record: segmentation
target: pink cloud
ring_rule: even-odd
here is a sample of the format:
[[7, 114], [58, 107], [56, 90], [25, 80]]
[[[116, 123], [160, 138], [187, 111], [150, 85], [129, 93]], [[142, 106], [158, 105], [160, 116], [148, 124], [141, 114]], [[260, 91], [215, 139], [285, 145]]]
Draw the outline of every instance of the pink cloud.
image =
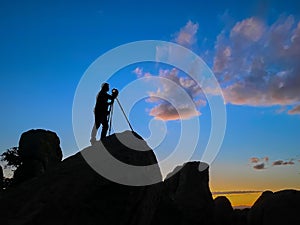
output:
[[265, 163], [259, 163], [261, 164], [254, 165], [253, 168], [258, 170], [265, 169]]
[[133, 69], [133, 73], [137, 75], [139, 77], [141, 77], [143, 74], [143, 69], [139, 67], [135, 67], [137, 68], [134, 70]]
[[294, 164], [293, 160], [286, 161], [280, 160], [276, 160], [278, 161], [274, 161], [272, 164], [273, 166], [284, 165], [294, 165], [295, 163]]
[[176, 43], [177, 43], [184, 46], [189, 47], [195, 43], [197, 42], [196, 34], [198, 30], [199, 25], [190, 21], [188, 21], [186, 25], [182, 28], [181, 28], [179, 33], [177, 34], [175, 39]]
[[[149, 97], [147, 101], [156, 104], [151, 110], [149, 114], [157, 119], [164, 120], [169, 120], [188, 119], [202, 114], [197, 110], [197, 107], [206, 105], [206, 101], [200, 98], [199, 99], [200, 88], [194, 80], [188, 77], [183, 77], [179, 76], [179, 72], [176, 68], [171, 70], [160, 70], [158, 76], [161, 77], [160, 82], [161, 86], [154, 92], [149, 93]], [[187, 96], [191, 99], [192, 104], [188, 102], [186, 98]], [[183, 96], [181, 91], [183, 91], [188, 95]], [[172, 106], [171, 101], [175, 102], [177, 104]]]
[[[297, 104], [300, 100], [300, 34], [300, 22], [296, 23], [293, 16], [286, 17], [282, 16], [270, 26], [261, 20], [256, 18], [246, 19], [235, 24], [232, 29], [228, 31], [224, 30], [218, 37], [215, 45], [214, 70], [222, 87], [226, 102], [237, 105], [264, 106], [271, 106], [275, 105], [288, 106]], [[288, 112], [290, 114], [297, 114], [300, 108], [296, 107]]]
[[260, 159], [256, 157], [252, 157], [251, 159], [250, 157], [250, 162], [253, 163], [257, 163], [261, 160]]
[[298, 106], [294, 106], [290, 111], [289, 109], [288, 114], [292, 115], [299, 114], [300, 114], [300, 105], [296, 105]]

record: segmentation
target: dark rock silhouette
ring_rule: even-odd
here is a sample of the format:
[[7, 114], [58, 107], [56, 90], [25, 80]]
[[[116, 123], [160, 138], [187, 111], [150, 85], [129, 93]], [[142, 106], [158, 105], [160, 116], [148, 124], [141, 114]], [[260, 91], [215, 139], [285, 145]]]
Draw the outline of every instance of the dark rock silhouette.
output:
[[[44, 166], [37, 171], [43, 171], [36, 176], [8, 188], [0, 193], [0, 212], [1, 224], [10, 225], [92, 225], [96, 224], [113, 225], [163, 225], [167, 224], [178, 225], [211, 225], [226, 224], [237, 225], [300, 224], [298, 213], [300, 209], [300, 191], [288, 190], [277, 192], [264, 192], [251, 209], [239, 210], [234, 210], [226, 197], [220, 197], [213, 200], [209, 187], [209, 170], [208, 165], [197, 162], [189, 162], [176, 168], [163, 183], [155, 154], [141, 137], [129, 131], [109, 136], [101, 142], [97, 142], [92, 146], [87, 147], [80, 152], [60, 162], [61, 154], [57, 136], [45, 131], [32, 131], [21, 137], [20, 144], [22, 156], [29, 163], [32, 157]], [[96, 173], [91, 166], [94, 162], [87, 163], [83, 156], [95, 156], [95, 152], [103, 151], [104, 146], [109, 153], [122, 162], [137, 166], [155, 165], [150, 171], [141, 169], [139, 176], [143, 176], [142, 180], [148, 182], [155, 180], [161, 181], [156, 184], [135, 186], [125, 185], [114, 182]], [[132, 175], [120, 171], [121, 177], [126, 177], [121, 181], [128, 181]], [[95, 158], [95, 162], [106, 163], [104, 159]], [[199, 172], [198, 167], [206, 168]], [[124, 140], [128, 145], [123, 145]], [[141, 148], [143, 151], [136, 150]]]
[[248, 214], [248, 225], [259, 225], [280, 224], [285, 224], [289, 225], [296, 224], [300, 224], [300, 219], [299, 215], [300, 209], [300, 191], [292, 190], [281, 190], [283, 191], [274, 192], [268, 191], [264, 192], [254, 204], [251, 208]]
[[[198, 170], [200, 162], [189, 162], [181, 166], [177, 167], [166, 179], [163, 183], [164, 192], [161, 204], [165, 205], [164, 213], [170, 214], [169, 218], [165, 220], [162, 219], [163, 213], [158, 210], [157, 215], [161, 216], [161, 218], [156, 220], [158, 224], [179, 224], [183, 225], [204, 224], [213, 224], [213, 212], [214, 202], [209, 187], [209, 174], [208, 165], [205, 165], [206, 170], [202, 171]], [[165, 212], [169, 209], [173, 209], [173, 213]], [[173, 215], [175, 215], [175, 219], [172, 220]]]
[[4, 179], [2, 166], [0, 166], [0, 192], [2, 190], [3, 186]]
[[233, 209], [230, 201], [224, 196], [220, 196], [214, 199], [215, 206], [214, 211], [215, 224], [218, 225], [231, 225], [233, 220]]
[[[0, 198], [0, 212], [1, 224], [12, 225], [58, 225], [62, 224], [67, 225], [82, 225], [107, 224], [111, 225], [118, 224], [151, 224], [152, 219], [158, 204], [160, 197], [161, 184], [157, 185], [139, 186], [128, 186], [115, 183], [97, 174], [86, 162], [80, 153], [66, 159], [54, 168], [35, 178], [26, 181], [6, 191]], [[130, 162], [134, 164], [153, 164], [157, 161], [152, 150], [143, 152], [134, 151], [121, 144], [116, 138], [116, 134], [106, 138], [106, 144], [107, 150], [122, 160]], [[85, 149], [84, 151], [97, 151], [96, 146], [92, 146]], [[128, 132], [119, 134], [120, 138], [128, 138]]]
[[233, 220], [231, 224], [234, 225], [247, 225], [247, 221], [248, 213], [250, 209], [251, 208], [245, 208], [243, 209], [234, 209], [233, 214]]
[[19, 154], [22, 161], [22, 165], [18, 167], [14, 174], [15, 182], [18, 183], [22, 182], [30, 178], [38, 176], [44, 173], [48, 169], [57, 165], [62, 159], [62, 152], [60, 146], [60, 141], [55, 132], [38, 129], [36, 130], [30, 130], [22, 134], [19, 143]]

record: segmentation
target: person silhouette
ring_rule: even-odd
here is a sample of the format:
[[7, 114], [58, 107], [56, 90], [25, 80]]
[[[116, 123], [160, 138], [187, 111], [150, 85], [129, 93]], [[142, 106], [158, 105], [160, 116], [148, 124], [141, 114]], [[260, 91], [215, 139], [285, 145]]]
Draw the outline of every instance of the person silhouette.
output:
[[109, 90], [109, 84], [107, 83], [103, 83], [101, 87], [101, 89], [97, 96], [96, 100], [96, 104], [94, 110], [94, 115], [95, 119], [94, 124], [91, 135], [91, 139], [90, 141], [92, 145], [96, 142], [96, 138], [97, 132], [101, 124], [102, 124], [101, 140], [103, 140], [106, 136], [108, 128], [108, 124], [109, 106], [111, 106], [112, 105], [114, 101], [114, 97], [106, 92], [110, 91]]

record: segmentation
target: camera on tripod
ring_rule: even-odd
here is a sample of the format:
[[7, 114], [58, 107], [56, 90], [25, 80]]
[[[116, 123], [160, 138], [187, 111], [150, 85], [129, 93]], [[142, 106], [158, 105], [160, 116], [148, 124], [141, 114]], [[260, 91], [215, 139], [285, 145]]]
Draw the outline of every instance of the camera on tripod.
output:
[[114, 99], [117, 98], [119, 91], [115, 88], [113, 88], [112, 91], [112, 96]]

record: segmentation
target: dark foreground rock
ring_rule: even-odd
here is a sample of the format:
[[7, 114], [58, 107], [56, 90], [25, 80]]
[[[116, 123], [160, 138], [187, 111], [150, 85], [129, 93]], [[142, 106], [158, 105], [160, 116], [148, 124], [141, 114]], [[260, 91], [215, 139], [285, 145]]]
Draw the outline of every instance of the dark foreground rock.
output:
[[167, 178], [163, 183], [163, 192], [160, 208], [156, 211], [155, 224], [171, 224], [190, 225], [203, 224], [208, 225], [213, 224], [214, 203], [211, 192], [209, 188], [209, 172], [207, 164], [201, 163], [204, 169], [203, 171], [199, 171], [200, 162], [189, 162], [181, 166], [177, 167]]
[[231, 225], [233, 221], [233, 209], [230, 201], [224, 196], [219, 196], [214, 200], [215, 206], [214, 212], [215, 224], [218, 225]]
[[263, 225], [284, 224], [289, 225], [300, 224], [300, 219], [299, 215], [300, 209], [300, 191], [292, 190], [284, 190], [276, 192], [267, 191], [262, 194], [254, 204], [251, 208], [248, 214], [248, 225]]
[[22, 161], [22, 165], [15, 171], [14, 177], [16, 183], [20, 183], [33, 177], [39, 176], [49, 169], [56, 166], [62, 159], [62, 152], [60, 146], [60, 141], [58, 137], [55, 132], [39, 129], [35, 130], [30, 130], [22, 134], [19, 143], [19, 154]]
[[[162, 183], [162, 178], [154, 152], [150, 149], [146, 142], [137, 135], [127, 131], [123, 133], [109, 136], [106, 140], [84, 149], [79, 153], [64, 160], [56, 165], [56, 167], [10, 188], [0, 195], [0, 212], [1, 224], [10, 225], [91, 225], [99, 224], [110, 225], [157, 225], [161, 224], [184, 225], [202, 224], [207, 225], [213, 224], [213, 200], [208, 184], [209, 177], [208, 166], [202, 171], [198, 171], [199, 162], [190, 162], [181, 167], [176, 168], [166, 181]], [[135, 172], [125, 167], [120, 170], [108, 156], [102, 153], [106, 151], [125, 165], [138, 166], [140, 172]], [[104, 170], [105, 175], [97, 173], [99, 169]], [[125, 184], [130, 182], [133, 186]], [[112, 174], [117, 176], [112, 179]], [[150, 185], [141, 185], [145, 183]]]
[[[120, 224], [150, 224], [159, 201], [160, 191], [160, 185], [136, 186], [128, 186], [115, 183], [97, 174], [86, 162], [80, 152], [57, 165], [55, 169], [49, 170], [38, 177], [33, 178], [7, 190], [0, 197], [0, 212], [1, 224], [10, 225], [86, 225], [105, 224], [109, 225]], [[116, 140], [115, 136], [113, 135], [107, 138], [106, 146], [107, 150], [117, 155], [120, 159], [131, 161], [133, 165], [139, 160], [145, 164], [156, 164], [156, 159], [152, 150], [142, 153], [129, 149]], [[97, 147], [92, 146], [82, 151], [98, 151]], [[128, 138], [128, 132], [120, 134], [123, 138]], [[138, 139], [142, 142], [146, 145], [145, 141]]]

